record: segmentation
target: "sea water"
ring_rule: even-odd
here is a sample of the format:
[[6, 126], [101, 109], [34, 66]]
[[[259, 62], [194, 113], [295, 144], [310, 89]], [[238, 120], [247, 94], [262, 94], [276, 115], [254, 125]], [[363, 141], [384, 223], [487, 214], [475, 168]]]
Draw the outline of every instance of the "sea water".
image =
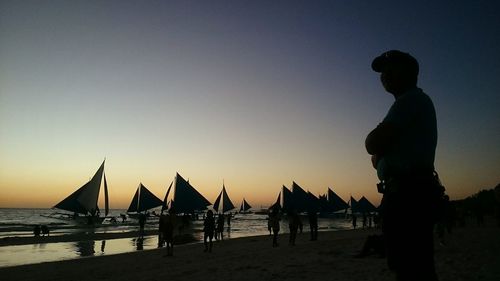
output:
[[[139, 237], [55, 243], [41, 243], [25, 245], [5, 246], [0, 247], [0, 267], [62, 260], [93, 256], [99, 256], [158, 248], [158, 238], [154, 236], [146, 236], [142, 238]], [[43, 216], [51, 214], [55, 210], [47, 209], [0, 209], [0, 239], [11, 237], [26, 237], [33, 236], [33, 228], [37, 225], [47, 225], [52, 236], [83, 233], [90, 231], [94, 233], [114, 233], [138, 231], [138, 221], [130, 218], [123, 222], [119, 214], [124, 214], [127, 210], [111, 210], [108, 216], [117, 218], [117, 223], [112, 223], [108, 218], [100, 226], [90, 227]], [[251, 213], [249, 214], [236, 214], [232, 216], [230, 227], [225, 223], [224, 239], [270, 234], [267, 227], [267, 215]], [[335, 219], [327, 218], [318, 218], [319, 231], [331, 231], [347, 229], [351, 227], [350, 221], [340, 218]], [[202, 216], [200, 220], [193, 222], [191, 226], [194, 240], [200, 242], [202, 238]], [[158, 230], [158, 219], [153, 217], [147, 220], [145, 230]], [[288, 229], [286, 217], [281, 222], [281, 233], [286, 233]], [[308, 231], [307, 217], [303, 217], [304, 231]]]

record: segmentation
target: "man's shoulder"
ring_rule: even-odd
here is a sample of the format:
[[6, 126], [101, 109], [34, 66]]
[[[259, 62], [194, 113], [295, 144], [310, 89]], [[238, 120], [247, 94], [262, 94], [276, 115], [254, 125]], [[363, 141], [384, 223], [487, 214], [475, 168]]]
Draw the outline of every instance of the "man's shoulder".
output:
[[396, 108], [403, 109], [406, 111], [412, 112], [416, 108], [429, 107], [433, 107], [433, 103], [431, 98], [424, 91], [419, 88], [414, 88], [398, 98], [393, 105], [392, 108]]

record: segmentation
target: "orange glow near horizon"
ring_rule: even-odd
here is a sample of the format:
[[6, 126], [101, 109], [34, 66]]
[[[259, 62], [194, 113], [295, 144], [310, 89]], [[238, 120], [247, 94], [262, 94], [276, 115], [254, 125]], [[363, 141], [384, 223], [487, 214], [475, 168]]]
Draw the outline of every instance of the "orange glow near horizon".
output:
[[[221, 178], [214, 178], [211, 171], [199, 171], [193, 170], [188, 173], [179, 172], [185, 179], [189, 179], [191, 184], [204, 196], [213, 203], [222, 188], [222, 181], [224, 180], [227, 191], [234, 205], [239, 207], [244, 197], [254, 208], [266, 207], [274, 203], [283, 185], [291, 188], [292, 181], [296, 181], [300, 186], [316, 195], [325, 194], [329, 186], [340, 196], [347, 201], [351, 195], [358, 199], [362, 196], [366, 196], [369, 200], [378, 205], [379, 196], [369, 188], [363, 189], [354, 186], [344, 179], [339, 177], [336, 184], [327, 183], [334, 180], [327, 177], [318, 177], [312, 173], [310, 177], [293, 178], [285, 173], [278, 175], [264, 172], [264, 170], [241, 173], [236, 176]], [[4, 173], [0, 181], [1, 186], [9, 186], [0, 190], [0, 208], [50, 208], [65, 198], [88, 181], [97, 170], [98, 164], [93, 167], [89, 165], [84, 165], [89, 171], [85, 173], [69, 173], [70, 167], [63, 168], [61, 173], [46, 167], [43, 172], [35, 173], [19, 178], [16, 173], [9, 174]], [[139, 179], [140, 177], [129, 170], [124, 172], [109, 168], [110, 164], [106, 163], [105, 170], [109, 191], [110, 207], [116, 209], [123, 209], [128, 207], [140, 181], [160, 199], [164, 198], [167, 188], [174, 178], [175, 171], [166, 176], [158, 177], [150, 175], [146, 178]], [[101, 188], [100, 206], [103, 192]], [[367, 176], [368, 181], [372, 180]]]
[[[275, 201], [283, 185], [290, 188], [292, 181], [296, 181], [300, 186], [316, 195], [325, 194], [329, 186], [342, 198], [347, 202], [352, 195], [356, 200], [364, 196], [377, 206], [381, 197], [375, 190], [376, 179], [372, 172], [364, 177], [356, 176], [356, 172], [346, 173], [342, 176], [333, 177], [324, 172], [316, 170], [316, 174], [310, 171], [300, 173], [301, 177], [292, 178], [292, 175], [283, 170], [276, 169], [276, 173], [268, 173], [261, 166], [261, 169], [224, 178], [226, 189], [234, 205], [238, 207], [244, 197], [254, 208], [267, 207]], [[84, 166], [89, 170], [85, 173], [68, 172], [72, 169], [68, 166], [60, 173], [47, 167], [29, 175], [25, 174], [18, 177], [20, 173], [2, 174], [0, 185], [4, 187], [0, 191], [0, 208], [50, 208], [65, 198], [88, 181], [97, 170], [98, 164], [93, 167], [89, 164]], [[174, 178], [175, 172], [168, 173], [169, 175], [158, 177], [151, 173], [140, 180], [138, 174], [134, 174], [132, 170], [120, 171], [105, 167], [105, 171], [109, 187], [110, 207], [114, 209], [127, 209], [140, 181], [162, 200], [170, 183]], [[222, 187], [223, 178], [212, 177], [213, 171], [205, 170], [185, 169], [190, 171], [180, 173], [185, 179], [189, 179], [191, 184], [204, 196], [211, 202], [214, 202]], [[444, 180], [452, 199], [460, 199], [470, 195], [475, 191], [465, 186], [457, 186], [447, 175], [441, 175]], [[102, 189], [99, 205], [102, 206]], [[489, 184], [485, 182], [482, 188], [487, 188]], [[67, 177], [61, 174], [67, 172]], [[356, 178], [355, 182], [349, 179]]]

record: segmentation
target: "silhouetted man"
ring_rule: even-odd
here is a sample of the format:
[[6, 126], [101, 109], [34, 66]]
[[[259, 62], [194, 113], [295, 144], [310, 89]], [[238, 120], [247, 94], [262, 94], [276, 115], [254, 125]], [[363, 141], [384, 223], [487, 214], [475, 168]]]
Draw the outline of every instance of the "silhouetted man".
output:
[[308, 216], [310, 228], [310, 235], [311, 235], [310, 239], [311, 241], [315, 241], [317, 240], [318, 230], [318, 218], [317, 214], [315, 210], [309, 210], [308, 212]]
[[396, 98], [383, 121], [367, 136], [365, 144], [368, 152], [372, 157], [372, 163], [381, 182], [379, 191], [383, 193], [382, 205], [382, 227], [386, 243], [386, 251], [389, 268], [395, 272], [398, 280], [437, 280], [434, 264], [433, 233], [434, 217], [436, 209], [435, 192], [434, 161], [437, 138], [437, 131], [435, 110], [431, 100], [417, 85], [419, 66], [417, 60], [409, 54], [394, 50], [382, 54], [373, 60], [371, 69], [381, 74], [380, 78], [384, 89]]

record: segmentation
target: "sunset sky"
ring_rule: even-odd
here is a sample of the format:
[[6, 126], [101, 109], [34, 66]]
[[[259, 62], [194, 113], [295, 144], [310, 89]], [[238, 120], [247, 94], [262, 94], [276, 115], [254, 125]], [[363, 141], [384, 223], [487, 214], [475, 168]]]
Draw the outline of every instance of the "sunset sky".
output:
[[275, 200], [282, 185], [291, 186], [292, 180], [315, 194], [324, 194], [329, 186], [345, 200], [365, 196], [378, 206], [380, 198], [376, 191], [377, 178], [364, 147], [365, 137], [384, 117], [394, 98], [382, 89], [378, 74], [370, 69], [372, 59], [387, 50], [398, 49], [411, 53], [420, 61], [419, 86], [433, 99], [437, 112], [439, 137], [435, 164], [450, 197], [460, 199], [486, 188], [492, 188], [500, 182], [500, 1], [284, 1], [8, 1], [0, 0], [0, 207], [51, 207], [88, 181], [106, 157], [105, 171], [110, 190], [111, 208], [127, 208], [140, 181], [161, 199], [177, 171], [213, 203], [225, 182], [228, 194], [238, 206], [244, 196], [253, 207], [268, 206]]

